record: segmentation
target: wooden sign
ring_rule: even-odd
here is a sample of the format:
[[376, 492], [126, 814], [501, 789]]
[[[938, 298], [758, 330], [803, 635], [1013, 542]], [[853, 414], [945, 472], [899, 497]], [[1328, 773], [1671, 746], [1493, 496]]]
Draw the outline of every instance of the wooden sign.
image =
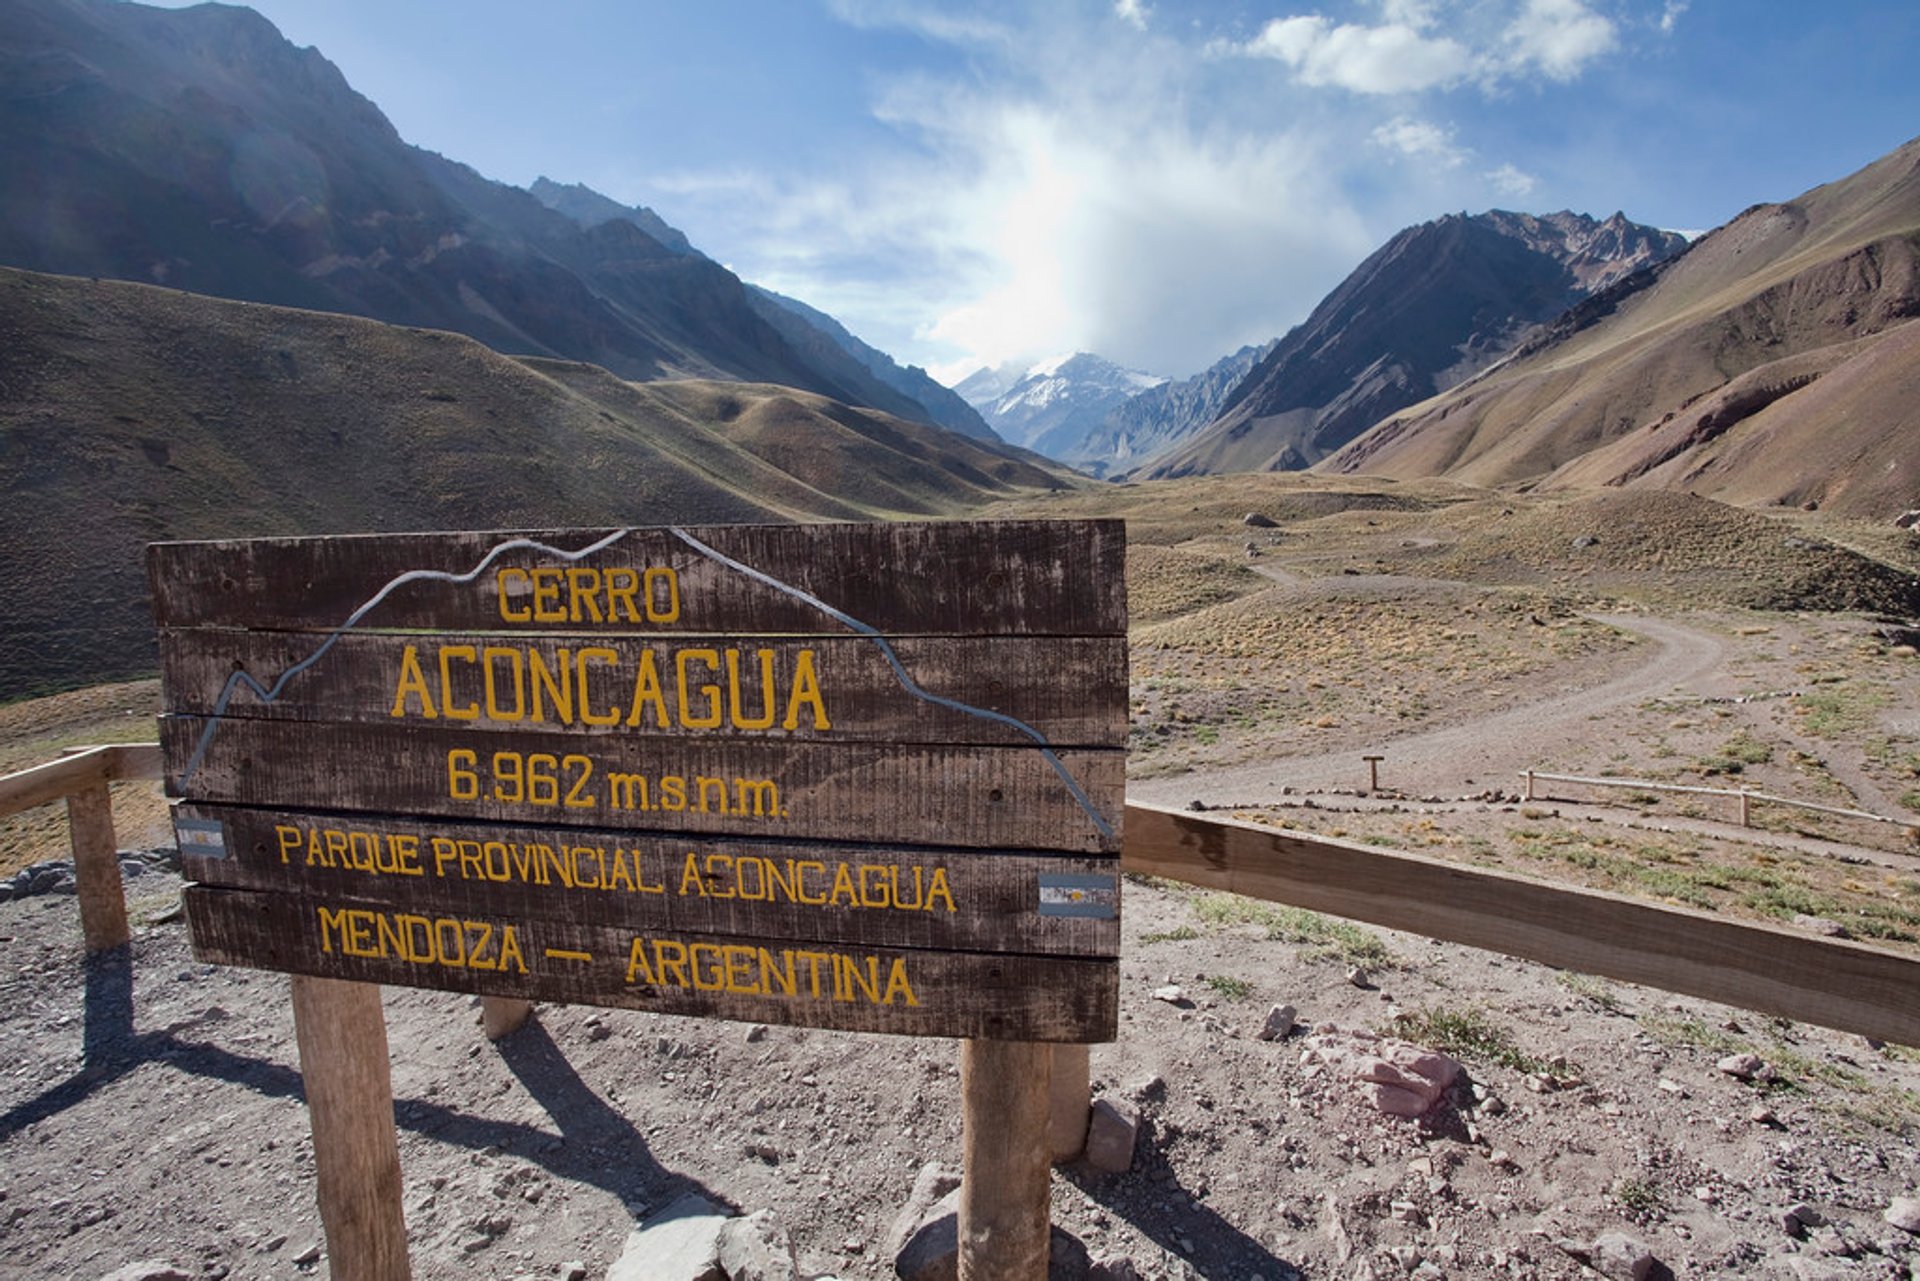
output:
[[1124, 534], [1119, 522], [1022, 522], [431, 534], [154, 545], [149, 559], [164, 671], [163, 752], [188, 874], [188, 922], [200, 958], [324, 977], [859, 1030], [1021, 1040], [1108, 1041], [1115, 1035], [1126, 693]]

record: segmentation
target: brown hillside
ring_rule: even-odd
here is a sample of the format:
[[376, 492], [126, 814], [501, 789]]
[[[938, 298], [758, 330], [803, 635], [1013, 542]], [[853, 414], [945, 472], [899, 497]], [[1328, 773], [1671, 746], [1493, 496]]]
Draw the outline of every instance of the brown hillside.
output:
[[220, 301], [158, 288], [0, 270], [0, 574], [11, 590], [0, 648], [0, 696], [144, 672], [154, 666], [141, 548], [157, 539], [384, 530], [956, 515], [992, 498], [1065, 483], [1048, 472], [943, 431], [782, 388], [735, 384], [628, 384], [591, 365], [506, 358], [465, 337], [320, 313]]
[[[1855, 174], [1783, 204], [1756, 207], [1705, 238], [1646, 281], [1629, 282], [1591, 300], [1492, 372], [1379, 425], [1323, 465], [1329, 470], [1407, 477], [1444, 475], [1478, 485], [1535, 482], [1566, 466], [1556, 484], [1675, 483], [1735, 501], [1774, 501], [1799, 492], [1828, 496], [1848, 515], [1883, 516], [1914, 504], [1913, 476], [1888, 480], [1882, 460], [1899, 457], [1908, 416], [1887, 411], [1912, 375], [1892, 367], [1913, 353], [1911, 339], [1893, 342], [1826, 396], [1808, 396], [1809, 384], [1868, 356], [1865, 346], [1814, 356], [1892, 331], [1920, 312], [1920, 140]], [[1795, 429], [1736, 451], [1731, 439], [1697, 452], [1783, 395], [1791, 395]], [[1622, 445], [1612, 462], [1569, 467], [1584, 455], [1639, 432], [1681, 423], [1645, 449]], [[1718, 429], [1687, 441], [1704, 416]], [[1738, 440], [1763, 439], [1749, 427]]]

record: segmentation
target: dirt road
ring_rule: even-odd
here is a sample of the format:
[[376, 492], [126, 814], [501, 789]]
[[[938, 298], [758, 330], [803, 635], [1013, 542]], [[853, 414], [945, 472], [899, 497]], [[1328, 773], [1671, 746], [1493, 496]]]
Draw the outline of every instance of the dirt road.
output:
[[[1493, 786], [1510, 787], [1518, 772], [1554, 762], [1563, 751], [1581, 745], [1595, 732], [1594, 723], [1612, 708], [1675, 692], [1718, 694], [1731, 692], [1720, 678], [1728, 642], [1710, 633], [1650, 617], [1610, 614], [1591, 617], [1652, 641], [1657, 645], [1633, 669], [1596, 686], [1554, 693], [1446, 727], [1388, 739], [1365, 750], [1383, 754], [1380, 783], [1409, 794], [1457, 794]], [[1279, 798], [1282, 789], [1311, 790], [1360, 785], [1366, 777], [1361, 751], [1348, 749], [1337, 753], [1268, 759], [1235, 766], [1129, 783], [1131, 799], [1173, 805], [1197, 799], [1207, 803], [1256, 803]], [[1540, 691], [1515, 690], [1517, 697]]]

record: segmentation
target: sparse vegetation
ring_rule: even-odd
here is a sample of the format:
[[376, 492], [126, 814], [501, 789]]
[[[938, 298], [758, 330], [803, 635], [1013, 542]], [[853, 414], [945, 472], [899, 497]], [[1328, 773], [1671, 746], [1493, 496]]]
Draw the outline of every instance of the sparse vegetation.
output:
[[1626, 1217], [1637, 1222], [1644, 1222], [1656, 1216], [1664, 1207], [1664, 1197], [1658, 1184], [1650, 1178], [1638, 1176], [1626, 1176], [1614, 1181], [1609, 1190], [1609, 1197]]
[[1470, 1007], [1456, 1010], [1428, 1009], [1401, 1013], [1389, 1024], [1389, 1031], [1397, 1037], [1439, 1050], [1457, 1058], [1507, 1067], [1524, 1073], [1547, 1073], [1553, 1070], [1547, 1062], [1523, 1050], [1512, 1032], [1496, 1023], [1482, 1010]]
[[1210, 893], [1196, 898], [1191, 906], [1202, 922], [1215, 928], [1252, 925], [1264, 930], [1268, 938], [1308, 946], [1310, 956], [1331, 956], [1347, 961], [1381, 965], [1390, 962], [1391, 954], [1378, 935], [1350, 923], [1330, 919], [1304, 909], [1268, 903], [1227, 893]]
[[1242, 1001], [1251, 996], [1254, 986], [1250, 981], [1236, 977], [1223, 975], [1209, 975], [1204, 981], [1209, 988], [1223, 999], [1231, 1001]]
[[1556, 980], [1571, 993], [1610, 1013], [1623, 1013], [1623, 1006], [1617, 994], [1605, 981], [1592, 976], [1571, 972], [1562, 972], [1556, 975]]

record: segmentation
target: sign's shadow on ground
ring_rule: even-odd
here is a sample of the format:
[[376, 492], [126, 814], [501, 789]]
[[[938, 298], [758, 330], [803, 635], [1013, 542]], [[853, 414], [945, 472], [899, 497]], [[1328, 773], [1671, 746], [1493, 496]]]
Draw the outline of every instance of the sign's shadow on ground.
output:
[[[507, 1067], [549, 1115], [558, 1133], [528, 1124], [485, 1118], [422, 1099], [396, 1099], [394, 1106], [397, 1127], [432, 1140], [475, 1151], [493, 1149], [536, 1164], [557, 1179], [600, 1188], [627, 1202], [658, 1203], [692, 1190], [718, 1203], [726, 1200], [695, 1180], [659, 1165], [630, 1121], [585, 1084], [543, 1027], [533, 1020], [495, 1045]], [[133, 1027], [133, 947], [125, 946], [86, 957], [82, 1068], [64, 1081], [0, 1113], [0, 1142], [71, 1108], [150, 1063], [246, 1088], [264, 1097], [306, 1100], [301, 1076], [296, 1068], [182, 1036], [223, 1017], [200, 1018], [142, 1034]]]
[[1166, 1155], [1158, 1131], [1150, 1121], [1143, 1121], [1132, 1172], [1117, 1176], [1100, 1175], [1080, 1166], [1062, 1167], [1060, 1174], [1115, 1216], [1127, 1222], [1168, 1253], [1185, 1261], [1200, 1277], [1237, 1281], [1250, 1275], [1286, 1279], [1304, 1276], [1298, 1267], [1276, 1256], [1262, 1243], [1225, 1219], [1180, 1182], [1176, 1170]]

